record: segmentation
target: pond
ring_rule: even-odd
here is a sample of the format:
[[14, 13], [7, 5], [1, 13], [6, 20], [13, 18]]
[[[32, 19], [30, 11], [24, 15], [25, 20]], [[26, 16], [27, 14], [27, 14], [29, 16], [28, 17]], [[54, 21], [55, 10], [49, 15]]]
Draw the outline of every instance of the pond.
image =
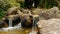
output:
[[17, 28], [15, 29], [11, 28], [13, 29], [4, 28], [6, 29], [1, 29], [0, 32], [0, 34], [27, 34], [32, 31], [31, 30], [31, 29], [22, 28], [18, 28], [17, 30]]

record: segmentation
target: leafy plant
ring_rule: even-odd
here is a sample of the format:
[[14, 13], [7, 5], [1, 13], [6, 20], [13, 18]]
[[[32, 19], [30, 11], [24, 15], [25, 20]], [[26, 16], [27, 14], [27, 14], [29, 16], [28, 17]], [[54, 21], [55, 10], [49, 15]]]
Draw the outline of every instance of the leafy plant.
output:
[[12, 7], [16, 6], [20, 8], [20, 4], [15, 1], [17, 0], [0, 0], [0, 18], [2, 18], [5, 14], [6, 11], [11, 7]]

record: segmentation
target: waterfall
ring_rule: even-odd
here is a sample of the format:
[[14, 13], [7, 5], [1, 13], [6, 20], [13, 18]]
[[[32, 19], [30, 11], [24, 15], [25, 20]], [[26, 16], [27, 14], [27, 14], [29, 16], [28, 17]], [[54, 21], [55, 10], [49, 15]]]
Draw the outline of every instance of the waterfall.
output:
[[38, 34], [36, 33], [38, 32], [34, 31], [35, 26], [34, 23], [35, 25], [34, 20], [35, 20], [33, 16], [33, 19], [32, 30], [29, 34]]
[[32, 7], [34, 7], [35, 3], [33, 1]]
[[12, 27], [12, 19], [9, 19], [9, 27]]

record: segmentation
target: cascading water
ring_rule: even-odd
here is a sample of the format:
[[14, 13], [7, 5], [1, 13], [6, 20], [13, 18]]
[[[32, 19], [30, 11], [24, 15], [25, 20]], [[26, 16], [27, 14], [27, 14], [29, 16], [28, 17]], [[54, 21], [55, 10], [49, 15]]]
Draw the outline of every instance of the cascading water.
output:
[[[29, 34], [38, 34], [36, 33], [38, 32], [34, 31], [35, 26], [34, 23], [35, 25], [34, 20], [35, 20], [33, 15], [33, 19], [32, 30]], [[34, 7], [35, 3], [33, 2], [32, 6]]]
[[36, 33], [38, 32], [34, 31], [35, 26], [34, 23], [35, 25], [34, 20], [35, 20], [33, 16], [33, 19], [32, 30], [29, 34], [38, 34]]
[[13, 30], [21, 28], [21, 22], [15, 26], [13, 28], [12, 25], [12, 20], [13, 19], [9, 18], [9, 24], [7, 28], [2, 28], [4, 31]]
[[12, 19], [9, 19], [9, 27], [12, 27]]
[[34, 7], [35, 3], [33, 1], [32, 7]]

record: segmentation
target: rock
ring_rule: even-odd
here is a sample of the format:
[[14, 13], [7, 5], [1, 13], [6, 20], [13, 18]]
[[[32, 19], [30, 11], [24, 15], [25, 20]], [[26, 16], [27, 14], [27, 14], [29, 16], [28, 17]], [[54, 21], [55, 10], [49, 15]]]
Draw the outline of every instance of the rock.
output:
[[21, 9], [21, 12], [25, 14], [28, 14], [32, 12], [28, 9]]
[[7, 12], [9, 14], [16, 14], [18, 9], [18, 7], [12, 7], [8, 9]]
[[25, 15], [22, 20], [21, 25], [22, 23], [22, 27], [27, 28], [31, 28], [33, 23], [33, 16], [31, 15]]
[[59, 6], [60, 6], [60, 0], [56, 0]]
[[60, 11], [58, 7], [53, 7], [53, 8], [46, 10], [45, 11], [47, 12], [42, 12], [39, 14], [40, 18], [40, 19], [44, 19], [48, 20], [46, 19], [56, 18], [60, 18]]
[[37, 9], [32, 10], [32, 13], [35, 15], [39, 15], [42, 10], [42, 9], [37, 8]]
[[22, 13], [19, 9], [17, 12], [19, 16], [22, 16], [23, 15], [23, 11]]
[[47, 20], [51, 18], [52, 16], [50, 14], [46, 13], [40, 13], [39, 18], [40, 20], [44, 19]]
[[[7, 27], [9, 26], [10, 23], [9, 22], [9, 19], [11, 19], [12, 22], [11, 22], [12, 23], [11, 26], [15, 26], [18, 25], [21, 22], [21, 17], [19, 15], [9, 15], [8, 17], [5, 18], [5, 19], [3, 18], [3, 20], [0, 21], [1, 24], [0, 24], [1, 26], [0, 27], [3, 28], [3, 26], [7, 25]], [[2, 26], [3, 23], [4, 25]], [[2, 27], [1, 26], [2, 26]]]
[[60, 18], [60, 11], [58, 7], [54, 7], [52, 8], [48, 10], [47, 9], [47, 13], [51, 16], [53, 16], [50, 18]]
[[[39, 20], [39, 16], [37, 15], [36, 15], [24, 14], [23, 19], [22, 17], [22, 21], [21, 24], [22, 22], [22, 27], [28, 28], [27, 27], [31, 28], [32, 27], [32, 23], [34, 26], [38, 25], [36, 24]], [[33, 20], [34, 20], [34, 24], [33, 24]], [[33, 19], [33, 17], [34, 17], [34, 18]]]
[[41, 20], [37, 23], [39, 28], [40, 28], [40, 33], [43, 34], [60, 34], [60, 19], [50, 19], [48, 20]]
[[0, 23], [0, 28], [8, 27], [8, 22], [7, 24], [8, 20], [6, 19], [5, 21], [5, 18], [1, 20]]

